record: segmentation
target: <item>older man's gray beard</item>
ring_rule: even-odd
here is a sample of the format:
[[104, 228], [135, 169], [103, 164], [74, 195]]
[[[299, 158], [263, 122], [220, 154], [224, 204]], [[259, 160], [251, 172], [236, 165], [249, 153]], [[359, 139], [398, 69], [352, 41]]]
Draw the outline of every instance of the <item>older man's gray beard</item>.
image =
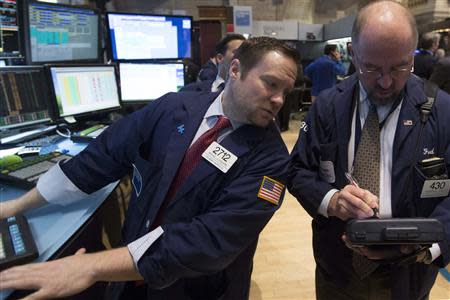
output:
[[397, 98], [399, 95], [399, 93], [393, 94], [392, 96], [385, 98], [380, 98], [375, 96], [373, 92], [369, 92], [371, 93], [368, 93], [368, 99], [369, 99], [371, 103], [375, 104], [377, 106], [382, 106], [387, 105], [391, 103], [394, 103]]

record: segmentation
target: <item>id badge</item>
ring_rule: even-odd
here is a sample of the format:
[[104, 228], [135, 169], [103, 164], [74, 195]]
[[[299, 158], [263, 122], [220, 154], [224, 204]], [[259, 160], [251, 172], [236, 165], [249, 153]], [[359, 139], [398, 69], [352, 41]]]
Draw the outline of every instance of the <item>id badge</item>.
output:
[[224, 173], [227, 173], [228, 171], [234, 164], [237, 161], [238, 157], [216, 142], [212, 142], [209, 146], [202, 154], [203, 159], [204, 158]]
[[424, 183], [421, 194], [421, 198], [429, 198], [446, 197], [449, 195], [450, 189], [450, 179], [442, 179], [438, 180], [425, 180]]

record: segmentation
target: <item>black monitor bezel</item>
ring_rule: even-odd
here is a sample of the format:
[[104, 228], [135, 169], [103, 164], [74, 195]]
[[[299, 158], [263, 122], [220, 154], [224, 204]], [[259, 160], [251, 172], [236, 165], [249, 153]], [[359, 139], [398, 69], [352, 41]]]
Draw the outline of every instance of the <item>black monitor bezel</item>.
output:
[[[120, 110], [122, 106], [121, 95], [119, 83], [118, 79], [119, 75], [117, 65], [115, 64], [92, 63], [74, 64], [65, 64], [57, 63], [55, 64], [45, 64], [45, 71], [49, 84], [50, 101], [52, 102], [52, 106], [53, 110], [52, 114], [53, 118], [56, 122], [61, 122], [70, 117], [79, 118], [83, 118], [87, 116], [110, 112]], [[67, 116], [60, 116], [57, 102], [55, 89], [51, 72], [52, 67], [60, 68], [81, 67], [113, 67], [114, 71], [117, 89], [119, 101], [117, 106], [95, 111], [85, 112], [73, 115]]]
[[[106, 32], [107, 31], [106, 37], [108, 42], [107, 50], [108, 58], [113, 61], [118, 62], [132, 62], [137, 61], [141, 62], [148, 61], [154, 61], [175, 60], [179, 60], [187, 58], [192, 58], [193, 54], [192, 52], [193, 36], [193, 16], [177, 15], [160, 14], [140, 13], [118, 12], [107, 12], [105, 15]], [[190, 19], [191, 23], [191, 27], [190, 32], [191, 30], [190, 41], [190, 57], [183, 57], [161, 58], [152, 58], [130, 59], [115, 59], [113, 56], [113, 52], [111, 38], [110, 24], [109, 19], [109, 15], [127, 15], [144, 16], [167, 17], [173, 17], [186, 18]]]
[[[49, 113], [50, 118], [34, 122], [22, 124], [12, 125], [7, 127], [5, 126], [0, 126], [0, 131], [30, 127], [37, 125], [51, 123], [54, 121], [53, 114], [54, 110], [53, 103], [50, 97], [47, 97], [47, 102]], [[12, 72], [20, 70], [37, 70], [41, 72], [44, 80], [46, 81], [47, 93], [45, 94], [49, 95], [50, 89], [49, 90], [48, 78], [44, 66], [34, 65], [19, 65], [17, 66], [9, 66], [0, 68], [0, 73], [8, 72]]]
[[[102, 55], [102, 51], [101, 47], [103, 34], [101, 28], [101, 19], [102, 17], [98, 9], [88, 7], [80, 6], [58, 4], [54, 3], [42, 2], [34, 0], [23, 0], [22, 14], [23, 18], [22, 26], [24, 51], [27, 64], [32, 65], [56, 64], [61, 63], [96, 63], [101, 61]], [[72, 9], [78, 9], [95, 12], [94, 13], [97, 17], [97, 28], [98, 32], [97, 51], [97, 58], [93, 59], [68, 60], [48, 61], [38, 61], [36, 62], [32, 61], [31, 50], [30, 30], [29, 11], [29, 6], [33, 4], [54, 7]]]
[[122, 90], [121, 85], [122, 83], [120, 74], [120, 65], [123, 64], [177, 64], [181, 64], [183, 67], [183, 73], [184, 85], [186, 85], [186, 69], [185, 71], [186, 66], [182, 60], [175, 60], [177, 61], [171, 60], [169, 61], [165, 60], [161, 60], [157, 61], [152, 60], [140, 61], [142, 60], [136, 61], [130, 61], [126, 60], [128, 61], [123, 61], [117, 62], [117, 73], [118, 71], [120, 97], [122, 106], [130, 105], [143, 104], [149, 103], [157, 99], [134, 100], [123, 100], [122, 97]]

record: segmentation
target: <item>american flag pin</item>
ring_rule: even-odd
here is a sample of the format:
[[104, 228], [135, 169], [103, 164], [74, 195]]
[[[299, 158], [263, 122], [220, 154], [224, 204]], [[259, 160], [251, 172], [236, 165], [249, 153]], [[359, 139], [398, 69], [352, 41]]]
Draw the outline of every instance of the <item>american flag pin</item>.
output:
[[412, 126], [413, 125], [413, 121], [411, 120], [403, 120], [403, 125], [406, 126]]

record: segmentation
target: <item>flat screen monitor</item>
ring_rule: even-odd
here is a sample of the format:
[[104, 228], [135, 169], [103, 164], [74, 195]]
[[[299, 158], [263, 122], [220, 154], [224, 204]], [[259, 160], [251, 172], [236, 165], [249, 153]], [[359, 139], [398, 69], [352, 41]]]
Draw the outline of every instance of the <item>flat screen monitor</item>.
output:
[[191, 57], [191, 47], [192, 17], [186, 16], [171, 16], [130, 14], [118, 13], [107, 13], [108, 28], [112, 55], [113, 60], [133, 60], [156, 59], [175, 59]]
[[119, 67], [120, 73], [121, 98], [123, 102], [140, 102], [154, 100], [169, 92], [178, 92], [184, 85], [184, 68], [183, 63], [120, 63]]
[[24, 9], [25, 19], [25, 43], [27, 51], [27, 59], [30, 64], [35, 63], [72, 61], [98, 61], [99, 55], [99, 14], [93, 9], [65, 6], [31, 1], [26, 4]]
[[115, 109], [120, 107], [120, 103], [115, 70], [114, 66], [108, 65], [72, 66], [62, 66], [50, 66], [49, 68], [57, 110], [58, 117], [76, 116], [105, 111]]
[[6, 129], [46, 122], [51, 120], [51, 109], [49, 108], [48, 85], [47, 78], [42, 67], [36, 66], [24, 66], [22, 67], [6, 67], [0, 68], [0, 129]]
[[21, 57], [20, 40], [19, 22], [18, 17], [19, 16], [18, 9], [17, 0], [0, 0], [0, 58]]

